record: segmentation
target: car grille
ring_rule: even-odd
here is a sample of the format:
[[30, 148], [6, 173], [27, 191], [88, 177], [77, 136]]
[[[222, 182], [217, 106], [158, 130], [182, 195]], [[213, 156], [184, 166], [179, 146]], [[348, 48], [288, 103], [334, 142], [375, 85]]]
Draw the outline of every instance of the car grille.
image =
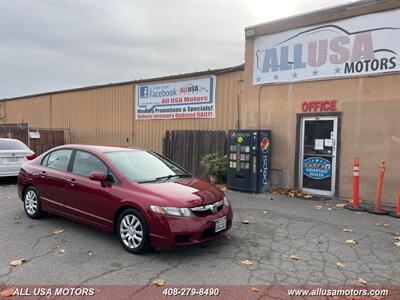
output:
[[191, 208], [192, 213], [196, 216], [205, 216], [218, 213], [218, 212], [222, 210], [224, 202], [223, 203], [223, 200], [210, 204], [202, 206], [196, 207]]

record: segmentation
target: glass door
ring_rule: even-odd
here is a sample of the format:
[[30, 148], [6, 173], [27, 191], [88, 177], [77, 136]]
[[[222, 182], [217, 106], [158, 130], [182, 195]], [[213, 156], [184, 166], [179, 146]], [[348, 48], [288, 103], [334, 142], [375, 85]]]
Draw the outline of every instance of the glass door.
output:
[[300, 155], [299, 172], [299, 185], [302, 190], [316, 194], [325, 195], [334, 195], [335, 191], [336, 165], [336, 151], [337, 129], [337, 117], [303, 117], [301, 123]]

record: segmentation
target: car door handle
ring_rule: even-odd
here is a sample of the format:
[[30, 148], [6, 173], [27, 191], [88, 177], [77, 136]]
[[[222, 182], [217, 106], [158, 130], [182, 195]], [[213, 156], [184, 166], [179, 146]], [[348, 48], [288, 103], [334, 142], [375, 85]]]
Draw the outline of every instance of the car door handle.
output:
[[71, 179], [66, 179], [66, 180], [69, 184], [73, 186], [73, 185], [77, 184], [76, 180], [73, 178]]
[[44, 178], [46, 175], [46, 171], [41, 171], [40, 173], [40, 177]]

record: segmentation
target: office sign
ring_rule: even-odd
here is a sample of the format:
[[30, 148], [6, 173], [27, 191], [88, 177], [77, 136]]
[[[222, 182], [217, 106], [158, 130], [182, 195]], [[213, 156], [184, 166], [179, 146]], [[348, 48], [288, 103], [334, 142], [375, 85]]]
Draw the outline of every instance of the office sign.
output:
[[293, 82], [305, 80], [316, 80], [326, 78], [335, 78], [374, 74], [388, 72], [399, 71], [400, 37], [400, 9], [370, 14], [318, 25], [296, 29], [255, 38], [254, 52], [253, 81], [254, 85], [269, 83]]
[[182, 81], [178, 81], [165, 83], [149, 84], [141, 84], [137, 86], [135, 106], [136, 116], [137, 120], [171, 119], [190, 118], [215, 118], [215, 96], [216, 76], [210, 76], [208, 77], [200, 78]]

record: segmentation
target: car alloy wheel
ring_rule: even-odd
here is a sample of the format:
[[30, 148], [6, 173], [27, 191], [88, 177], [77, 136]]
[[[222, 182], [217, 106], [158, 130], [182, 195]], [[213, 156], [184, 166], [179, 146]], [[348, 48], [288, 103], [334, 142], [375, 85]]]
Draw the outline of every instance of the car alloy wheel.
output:
[[38, 208], [38, 201], [36, 193], [32, 190], [30, 190], [26, 193], [25, 198], [25, 208], [28, 214], [30, 215], [34, 215], [36, 212]]
[[133, 215], [129, 214], [125, 215], [120, 224], [120, 232], [121, 238], [125, 245], [130, 248], [134, 249], [140, 246], [141, 243], [143, 239], [143, 229], [142, 225], [137, 217]]
[[24, 197], [24, 205], [25, 211], [28, 216], [28, 217], [36, 219], [42, 217], [43, 213], [41, 209], [40, 197], [37, 191], [34, 187], [29, 187], [26, 191]]
[[121, 243], [126, 250], [132, 253], [137, 254], [145, 252], [150, 248], [149, 236], [148, 227], [146, 222], [143, 216], [136, 210], [132, 208], [128, 208], [122, 212], [119, 216], [117, 226], [117, 231], [118, 237]]

